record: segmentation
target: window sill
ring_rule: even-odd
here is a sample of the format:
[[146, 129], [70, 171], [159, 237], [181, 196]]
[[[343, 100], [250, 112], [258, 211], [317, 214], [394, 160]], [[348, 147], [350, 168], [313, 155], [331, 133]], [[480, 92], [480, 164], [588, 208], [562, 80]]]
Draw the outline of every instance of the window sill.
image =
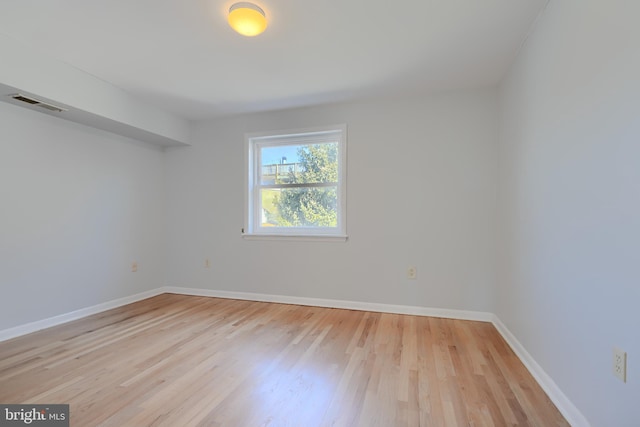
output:
[[245, 240], [255, 240], [288, 241], [313, 241], [336, 242], [346, 242], [349, 236], [345, 235], [299, 235], [277, 234], [242, 234], [242, 238]]

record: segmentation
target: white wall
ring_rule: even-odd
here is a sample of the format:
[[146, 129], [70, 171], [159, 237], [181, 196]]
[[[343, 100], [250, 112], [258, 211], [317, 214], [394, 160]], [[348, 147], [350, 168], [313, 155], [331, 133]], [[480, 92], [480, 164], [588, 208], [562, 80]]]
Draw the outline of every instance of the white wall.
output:
[[[0, 104], [0, 330], [72, 311], [162, 286], [164, 281], [165, 213], [164, 190], [164, 156], [158, 148], [4, 103]], [[139, 272], [130, 273], [130, 263], [133, 259], [139, 262]]]
[[[594, 426], [640, 426], [640, 219], [640, 24], [640, 2], [617, 0], [607, 1], [563, 0], [551, 2], [502, 87], [502, 115], [499, 183], [501, 250], [497, 314]], [[628, 352], [628, 383], [624, 384], [612, 375], [612, 348], [615, 344]]]
[[63, 116], [70, 120], [130, 137], [163, 145], [188, 145], [190, 124], [187, 120], [140, 101], [122, 89], [66, 63], [51, 57], [45, 53], [0, 33], [0, 57], [12, 59], [3, 61], [0, 71], [0, 96], [10, 102], [5, 96], [18, 92], [51, 102], [69, 109]]
[[[497, 98], [492, 91], [411, 100], [338, 105], [241, 116], [199, 123], [192, 138], [193, 147], [167, 150], [168, 225], [168, 285], [220, 290], [469, 310], [492, 311], [492, 287], [495, 280], [494, 255], [495, 182], [497, 126]], [[348, 241], [344, 243], [328, 242], [245, 241], [241, 237], [244, 203], [244, 132], [304, 128], [345, 122], [348, 127]], [[411, 265], [418, 266], [418, 280], [406, 280], [406, 268]], [[212, 269], [204, 269], [204, 258], [212, 258]]]

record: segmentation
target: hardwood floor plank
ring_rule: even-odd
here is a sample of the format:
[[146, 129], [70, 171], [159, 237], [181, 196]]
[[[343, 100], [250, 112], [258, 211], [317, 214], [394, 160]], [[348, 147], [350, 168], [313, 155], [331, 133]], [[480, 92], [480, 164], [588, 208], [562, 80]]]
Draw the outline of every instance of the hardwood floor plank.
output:
[[565, 420], [490, 323], [380, 313], [165, 294], [62, 325], [0, 343], [0, 401], [8, 403], [69, 403], [72, 427], [171, 426], [367, 426], [568, 426]]

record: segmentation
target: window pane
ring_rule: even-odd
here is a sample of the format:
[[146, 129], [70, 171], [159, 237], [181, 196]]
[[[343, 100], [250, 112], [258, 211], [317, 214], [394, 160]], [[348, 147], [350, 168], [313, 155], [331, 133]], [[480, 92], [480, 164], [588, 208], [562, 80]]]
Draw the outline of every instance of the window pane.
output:
[[337, 227], [337, 185], [328, 187], [316, 188], [305, 187], [282, 189], [261, 189], [262, 212], [261, 213], [261, 227]]
[[259, 185], [302, 183], [326, 183], [338, 181], [338, 142], [329, 143], [298, 145], [282, 145], [261, 147], [260, 152], [261, 163]]
[[289, 132], [246, 134], [247, 196], [245, 207], [245, 235], [274, 237], [282, 236], [288, 239], [292, 236], [309, 237], [331, 237], [346, 238], [346, 220], [345, 216], [346, 196], [346, 125], [338, 125], [305, 131], [295, 130]]

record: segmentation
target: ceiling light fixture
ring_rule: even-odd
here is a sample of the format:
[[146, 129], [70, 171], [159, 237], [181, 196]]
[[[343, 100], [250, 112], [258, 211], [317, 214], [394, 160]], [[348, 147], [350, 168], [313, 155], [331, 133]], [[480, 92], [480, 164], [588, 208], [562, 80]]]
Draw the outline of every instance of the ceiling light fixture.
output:
[[267, 22], [264, 11], [255, 4], [247, 2], [239, 2], [232, 5], [229, 10], [228, 21], [230, 26], [237, 32], [245, 36], [255, 36], [260, 34], [267, 28]]

